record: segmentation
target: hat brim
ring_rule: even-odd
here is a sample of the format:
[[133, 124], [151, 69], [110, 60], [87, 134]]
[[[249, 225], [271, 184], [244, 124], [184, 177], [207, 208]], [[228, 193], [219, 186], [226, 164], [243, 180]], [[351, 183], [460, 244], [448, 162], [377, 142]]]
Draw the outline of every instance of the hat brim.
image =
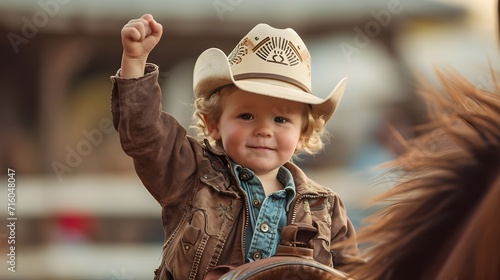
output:
[[327, 97], [323, 99], [302, 90], [290, 84], [282, 81], [279, 85], [271, 80], [261, 79], [255, 79], [235, 80], [227, 57], [222, 50], [216, 48], [212, 48], [203, 52], [198, 58], [194, 67], [193, 84], [194, 93], [196, 98], [207, 96], [212, 94], [218, 89], [228, 84], [233, 84], [238, 88], [242, 90], [257, 94], [294, 101], [311, 105], [314, 114], [321, 115], [327, 122], [335, 111], [343, 95], [347, 82], [347, 77], [341, 79]]

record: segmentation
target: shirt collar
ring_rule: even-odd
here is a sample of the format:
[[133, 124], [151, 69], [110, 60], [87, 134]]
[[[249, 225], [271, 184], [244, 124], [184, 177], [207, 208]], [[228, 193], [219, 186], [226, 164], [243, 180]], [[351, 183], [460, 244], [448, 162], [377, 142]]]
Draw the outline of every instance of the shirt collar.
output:
[[[287, 196], [287, 205], [286, 210], [289, 211], [290, 206], [292, 202], [296, 195], [296, 189], [292, 174], [285, 166], [281, 166], [278, 171], [277, 178], [280, 183], [284, 186], [284, 190]], [[231, 161], [232, 166], [237, 179], [241, 185], [243, 180], [239, 177], [243, 170], [251, 174], [251, 176], [256, 176], [254, 172], [250, 169], [243, 167], [235, 162]]]
[[287, 206], [286, 210], [289, 211], [290, 206], [292, 202], [296, 195], [296, 190], [295, 185], [292, 174], [291, 173], [288, 169], [283, 166], [282, 165], [279, 169], [277, 176], [277, 179], [283, 184], [285, 192], [287, 193]]

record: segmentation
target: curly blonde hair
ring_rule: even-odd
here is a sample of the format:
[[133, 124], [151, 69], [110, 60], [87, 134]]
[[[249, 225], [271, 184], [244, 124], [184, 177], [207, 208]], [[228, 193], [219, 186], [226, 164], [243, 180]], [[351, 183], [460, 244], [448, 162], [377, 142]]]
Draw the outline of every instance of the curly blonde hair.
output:
[[[210, 137], [207, 125], [205, 121], [204, 116], [217, 123], [222, 115], [222, 101], [229, 91], [236, 89], [236, 85], [230, 84], [219, 89], [212, 94], [200, 97], [195, 99], [194, 104], [193, 124], [191, 127], [196, 130], [196, 137], [200, 140], [207, 138], [211, 141], [215, 141]], [[309, 154], [315, 154], [322, 150], [326, 141], [330, 135], [325, 129], [325, 125], [326, 123], [322, 115], [314, 114], [310, 106], [307, 106], [308, 110], [304, 110], [303, 118], [304, 122], [301, 134], [299, 140], [302, 145], [300, 150], [295, 151], [295, 156], [303, 152]]]

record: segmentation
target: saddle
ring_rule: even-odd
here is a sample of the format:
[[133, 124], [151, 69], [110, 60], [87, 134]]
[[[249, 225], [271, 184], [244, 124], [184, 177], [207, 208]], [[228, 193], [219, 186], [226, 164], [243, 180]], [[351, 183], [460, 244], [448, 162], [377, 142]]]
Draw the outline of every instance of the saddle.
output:
[[282, 231], [283, 242], [279, 245], [275, 256], [244, 264], [236, 267], [224, 265], [216, 267], [207, 274], [204, 280], [261, 280], [268, 279], [272, 280], [285, 279], [318, 280], [320, 279], [331, 280], [353, 280], [347, 274], [318, 262], [313, 257], [313, 250], [307, 247], [308, 241], [314, 237], [317, 233], [317, 229], [305, 224], [294, 224], [284, 227]]

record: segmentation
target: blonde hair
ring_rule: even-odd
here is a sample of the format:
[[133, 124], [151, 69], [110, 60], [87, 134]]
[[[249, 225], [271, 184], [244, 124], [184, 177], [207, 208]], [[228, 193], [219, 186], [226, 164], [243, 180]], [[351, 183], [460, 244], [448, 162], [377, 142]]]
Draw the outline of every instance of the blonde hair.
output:
[[[212, 142], [215, 140], [210, 137], [208, 128], [204, 118], [205, 117], [216, 123], [219, 121], [222, 114], [222, 101], [225, 96], [236, 89], [235, 85], [231, 84], [219, 89], [212, 94], [200, 97], [195, 99], [194, 104], [193, 124], [191, 127], [196, 130], [196, 137], [200, 140], [207, 138]], [[302, 152], [309, 154], [315, 154], [323, 149], [325, 142], [328, 138], [329, 134], [325, 129], [325, 125], [326, 123], [322, 115], [314, 114], [309, 105], [306, 111], [305, 109], [303, 118], [304, 122], [302, 131], [299, 140], [302, 145], [301, 149], [295, 152], [296, 155]]]

